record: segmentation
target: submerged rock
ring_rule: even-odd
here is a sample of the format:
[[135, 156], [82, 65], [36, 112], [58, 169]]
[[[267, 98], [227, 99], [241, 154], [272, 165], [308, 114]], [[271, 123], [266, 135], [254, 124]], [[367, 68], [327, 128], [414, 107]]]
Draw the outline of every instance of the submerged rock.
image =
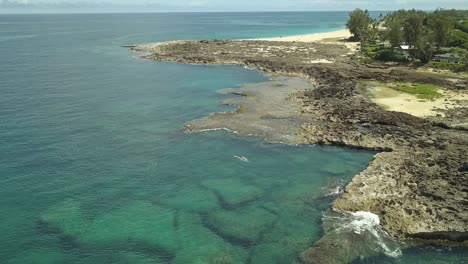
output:
[[247, 184], [238, 179], [234, 178], [230, 178], [226, 179], [212, 179], [203, 181], [201, 185], [215, 192], [217, 196], [222, 200], [220, 201], [230, 207], [235, 207], [235, 206], [249, 202], [259, 198], [264, 194], [263, 190], [253, 185]]
[[135, 243], [140, 243], [169, 252], [175, 252], [178, 246], [175, 239], [176, 230], [174, 225], [175, 217], [173, 211], [152, 204], [148, 202], [138, 202], [118, 208], [98, 216], [91, 220], [86, 219], [83, 217], [79, 203], [72, 201], [66, 201], [50, 209], [41, 216], [41, 220], [47, 224], [57, 229], [62, 233], [84, 246], [94, 247], [125, 244], [130, 242]]
[[[117, 208], [91, 219], [86, 219], [82, 214], [80, 205], [77, 201], [68, 200], [51, 208], [41, 216], [41, 220], [52, 227], [63, 235], [72, 239], [81, 246], [83, 250], [90, 250], [114, 248], [118, 249], [136, 245], [143, 248], [155, 250], [155, 252], [174, 257], [174, 263], [245, 263], [246, 255], [243, 249], [234, 246], [224, 240], [203, 225], [201, 217], [197, 214], [174, 211], [145, 201], [140, 201]], [[111, 263], [168, 263], [157, 256], [147, 256], [131, 252], [124, 252]]]
[[176, 264], [191, 264], [214, 263], [222, 263], [231, 264], [244, 263], [246, 258], [246, 254], [243, 249], [234, 246], [227, 242], [207, 228], [202, 225], [202, 221], [199, 215], [183, 213], [179, 213], [177, 219], [178, 230], [177, 237], [181, 249], [177, 251], [173, 263]]
[[97, 252], [94, 249], [89, 251], [82, 251], [80, 255], [74, 254], [71, 259], [66, 262], [61, 262], [61, 264], [67, 263], [80, 264], [98, 263], [101, 264], [167, 264], [171, 259], [161, 257], [151, 253], [145, 252], [145, 253], [129, 251], [111, 250], [104, 250]]
[[140, 243], [157, 248], [164, 251], [173, 252], [177, 251], [178, 245], [176, 239], [176, 227], [174, 226], [175, 216], [174, 211], [146, 202], [137, 202], [111, 211], [95, 218], [90, 224], [86, 233], [79, 237], [80, 242], [90, 245], [100, 245], [125, 244], [129, 242]]
[[247, 242], [253, 242], [259, 239], [262, 233], [270, 229], [276, 216], [270, 212], [264, 209], [256, 207], [252, 207], [238, 211], [230, 211], [220, 210], [208, 215], [207, 220], [208, 225], [218, 233], [227, 238]]
[[36, 250], [24, 251], [21, 255], [8, 260], [1, 260], [6, 262], [8, 264], [57, 264], [66, 263], [66, 256], [59, 251], [50, 249], [34, 249]]
[[179, 190], [175, 192], [171, 192], [170, 196], [166, 196], [161, 199], [160, 203], [171, 208], [183, 210], [189, 212], [201, 213], [210, 212], [219, 209], [219, 203], [216, 195], [209, 191], [201, 189], [194, 187], [196, 188], [184, 188]]
[[311, 186], [305, 182], [298, 182], [293, 184], [278, 193], [278, 198], [283, 204], [286, 203], [296, 206], [303, 206], [306, 204], [311, 202], [317, 198], [313, 192]]
[[[272, 242], [283, 244], [296, 249], [298, 253], [312, 245], [312, 242], [318, 239], [321, 231], [316, 227], [316, 223], [311, 221], [317, 217], [305, 211], [300, 212], [299, 209], [293, 211], [286, 209], [277, 218], [274, 223], [268, 231], [263, 233], [260, 240], [265, 243]], [[285, 208], [283, 206], [280, 210]]]
[[232, 264], [240, 264], [245, 263], [246, 253], [242, 249], [238, 247], [234, 247], [227, 243], [210, 243], [208, 244], [200, 245], [196, 247], [190, 248], [185, 248], [177, 252], [175, 258], [173, 262], [175, 264], [202, 264], [209, 263]]
[[[112, 256], [106, 256], [105, 260], [109, 260], [109, 263], [122, 264], [163, 264], [168, 262], [166, 261], [161, 258], [154, 256], [148, 256], [131, 252], [121, 252], [123, 253], [112, 254]], [[90, 261], [87, 260], [85, 263]]]
[[69, 199], [57, 205], [50, 208], [40, 216], [40, 221], [46, 224], [50, 227], [68, 236], [75, 237], [81, 236], [86, 229], [89, 223], [86, 220], [83, 215], [80, 208], [81, 204], [73, 199]]
[[268, 243], [264, 244], [261, 244], [254, 247], [251, 254], [251, 259], [250, 263], [257, 263], [262, 264], [260, 263], [271, 264], [282, 264], [286, 263], [295, 264], [299, 264], [300, 260], [298, 258], [298, 253], [297, 249], [292, 248], [287, 244], [285, 245], [281, 243]]

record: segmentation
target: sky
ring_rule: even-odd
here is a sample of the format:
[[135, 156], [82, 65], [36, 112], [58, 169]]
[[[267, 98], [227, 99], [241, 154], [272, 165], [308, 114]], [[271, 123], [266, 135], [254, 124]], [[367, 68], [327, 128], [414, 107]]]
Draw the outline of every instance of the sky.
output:
[[47, 13], [62, 12], [191, 12], [215, 12], [238, 11], [346, 11], [351, 10], [357, 7], [362, 8], [381, 11], [386, 10], [392, 10], [404, 8], [412, 8], [428, 10], [432, 10], [436, 8], [447, 8], [468, 9], [468, 0], [445, 0], [441, 1], [431, 0], [93, 0], [0, 0], [0, 13], [14, 13], [43, 12]]

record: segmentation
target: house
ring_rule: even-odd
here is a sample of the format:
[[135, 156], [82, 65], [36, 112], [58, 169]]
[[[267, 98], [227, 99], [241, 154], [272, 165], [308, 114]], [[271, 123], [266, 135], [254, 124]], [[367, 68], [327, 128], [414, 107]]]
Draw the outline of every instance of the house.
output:
[[383, 41], [379, 40], [375, 43], [381, 46], [386, 48], [390, 48], [391, 47], [391, 43], [388, 41]]
[[410, 46], [411, 45], [400, 45], [401, 50], [405, 51], [409, 51], [411, 49]]
[[387, 32], [388, 30], [388, 28], [386, 27], [384, 22], [380, 22], [382, 23], [379, 23], [377, 28], [379, 32]]
[[441, 62], [456, 63], [460, 63], [460, 58], [457, 54], [451, 53], [447, 53], [443, 54], [438, 54], [433, 57], [433, 61]]
[[409, 45], [404, 44], [406, 45], [400, 45], [400, 49], [399, 50], [401, 51], [402, 55], [404, 55], [406, 57], [410, 57], [410, 52], [411, 50], [415, 50], [417, 48], [413, 47], [412, 47]]

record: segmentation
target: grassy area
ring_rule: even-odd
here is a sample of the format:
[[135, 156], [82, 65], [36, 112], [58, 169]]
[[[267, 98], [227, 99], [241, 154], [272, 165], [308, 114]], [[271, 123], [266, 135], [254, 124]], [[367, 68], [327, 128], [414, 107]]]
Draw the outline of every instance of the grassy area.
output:
[[438, 69], [448, 70], [456, 72], [466, 69], [466, 67], [464, 64], [440, 62], [432, 62], [428, 65], [431, 67]]
[[443, 96], [439, 91], [440, 87], [435, 85], [429, 84], [423, 84], [401, 83], [396, 83], [394, 87], [392, 87], [396, 89], [399, 91], [415, 95], [418, 97], [416, 98], [424, 99], [428, 99], [432, 100], [434, 99], [443, 97]]
[[417, 69], [418, 72], [422, 72], [431, 73], [442, 75], [447, 77], [456, 78], [468, 78], [468, 72], [455, 72], [448, 70], [444, 70], [433, 68], [429, 66], [425, 66]]

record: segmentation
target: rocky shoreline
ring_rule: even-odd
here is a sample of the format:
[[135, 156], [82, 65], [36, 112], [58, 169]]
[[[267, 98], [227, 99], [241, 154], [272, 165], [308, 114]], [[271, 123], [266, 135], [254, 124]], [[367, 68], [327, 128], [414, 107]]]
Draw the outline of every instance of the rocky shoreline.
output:
[[[366, 87], [362, 81], [375, 80], [381, 82], [407, 82], [430, 83], [464, 94], [468, 93], [466, 78], [446, 77], [440, 74], [418, 72], [407, 67], [366, 65], [359, 62], [355, 54], [342, 43], [306, 43], [292, 42], [207, 40], [203, 41], [181, 41], [133, 46], [129, 48], [146, 53], [143, 58], [154, 60], [184, 63], [221, 65], [229, 64], [247, 66], [267, 73], [300, 77], [308, 81], [303, 81], [293, 78], [287, 80], [275, 79], [269, 84], [262, 84], [272, 89], [262, 89], [255, 85], [224, 91], [229, 94], [235, 94], [240, 97], [228, 99], [225, 103], [239, 106], [238, 110], [231, 113], [214, 114], [207, 118], [196, 120], [187, 125], [187, 131], [200, 131], [223, 128], [245, 135], [261, 136], [270, 141], [292, 144], [319, 144], [336, 145], [381, 151], [370, 164], [368, 168], [353, 179], [341, 197], [333, 202], [333, 210], [353, 212], [370, 212], [379, 216], [381, 226], [390, 236], [407, 242], [444, 244], [468, 246], [468, 215], [466, 211], [468, 197], [468, 102], [460, 102], [460, 108], [447, 110], [445, 117], [421, 118], [404, 113], [387, 111], [371, 101], [366, 94]], [[302, 254], [303, 261], [309, 263], [338, 263], [349, 262], [359, 257], [361, 252], [350, 250], [355, 245], [348, 243], [337, 244], [333, 232], [326, 231], [325, 235], [316, 245]]]

